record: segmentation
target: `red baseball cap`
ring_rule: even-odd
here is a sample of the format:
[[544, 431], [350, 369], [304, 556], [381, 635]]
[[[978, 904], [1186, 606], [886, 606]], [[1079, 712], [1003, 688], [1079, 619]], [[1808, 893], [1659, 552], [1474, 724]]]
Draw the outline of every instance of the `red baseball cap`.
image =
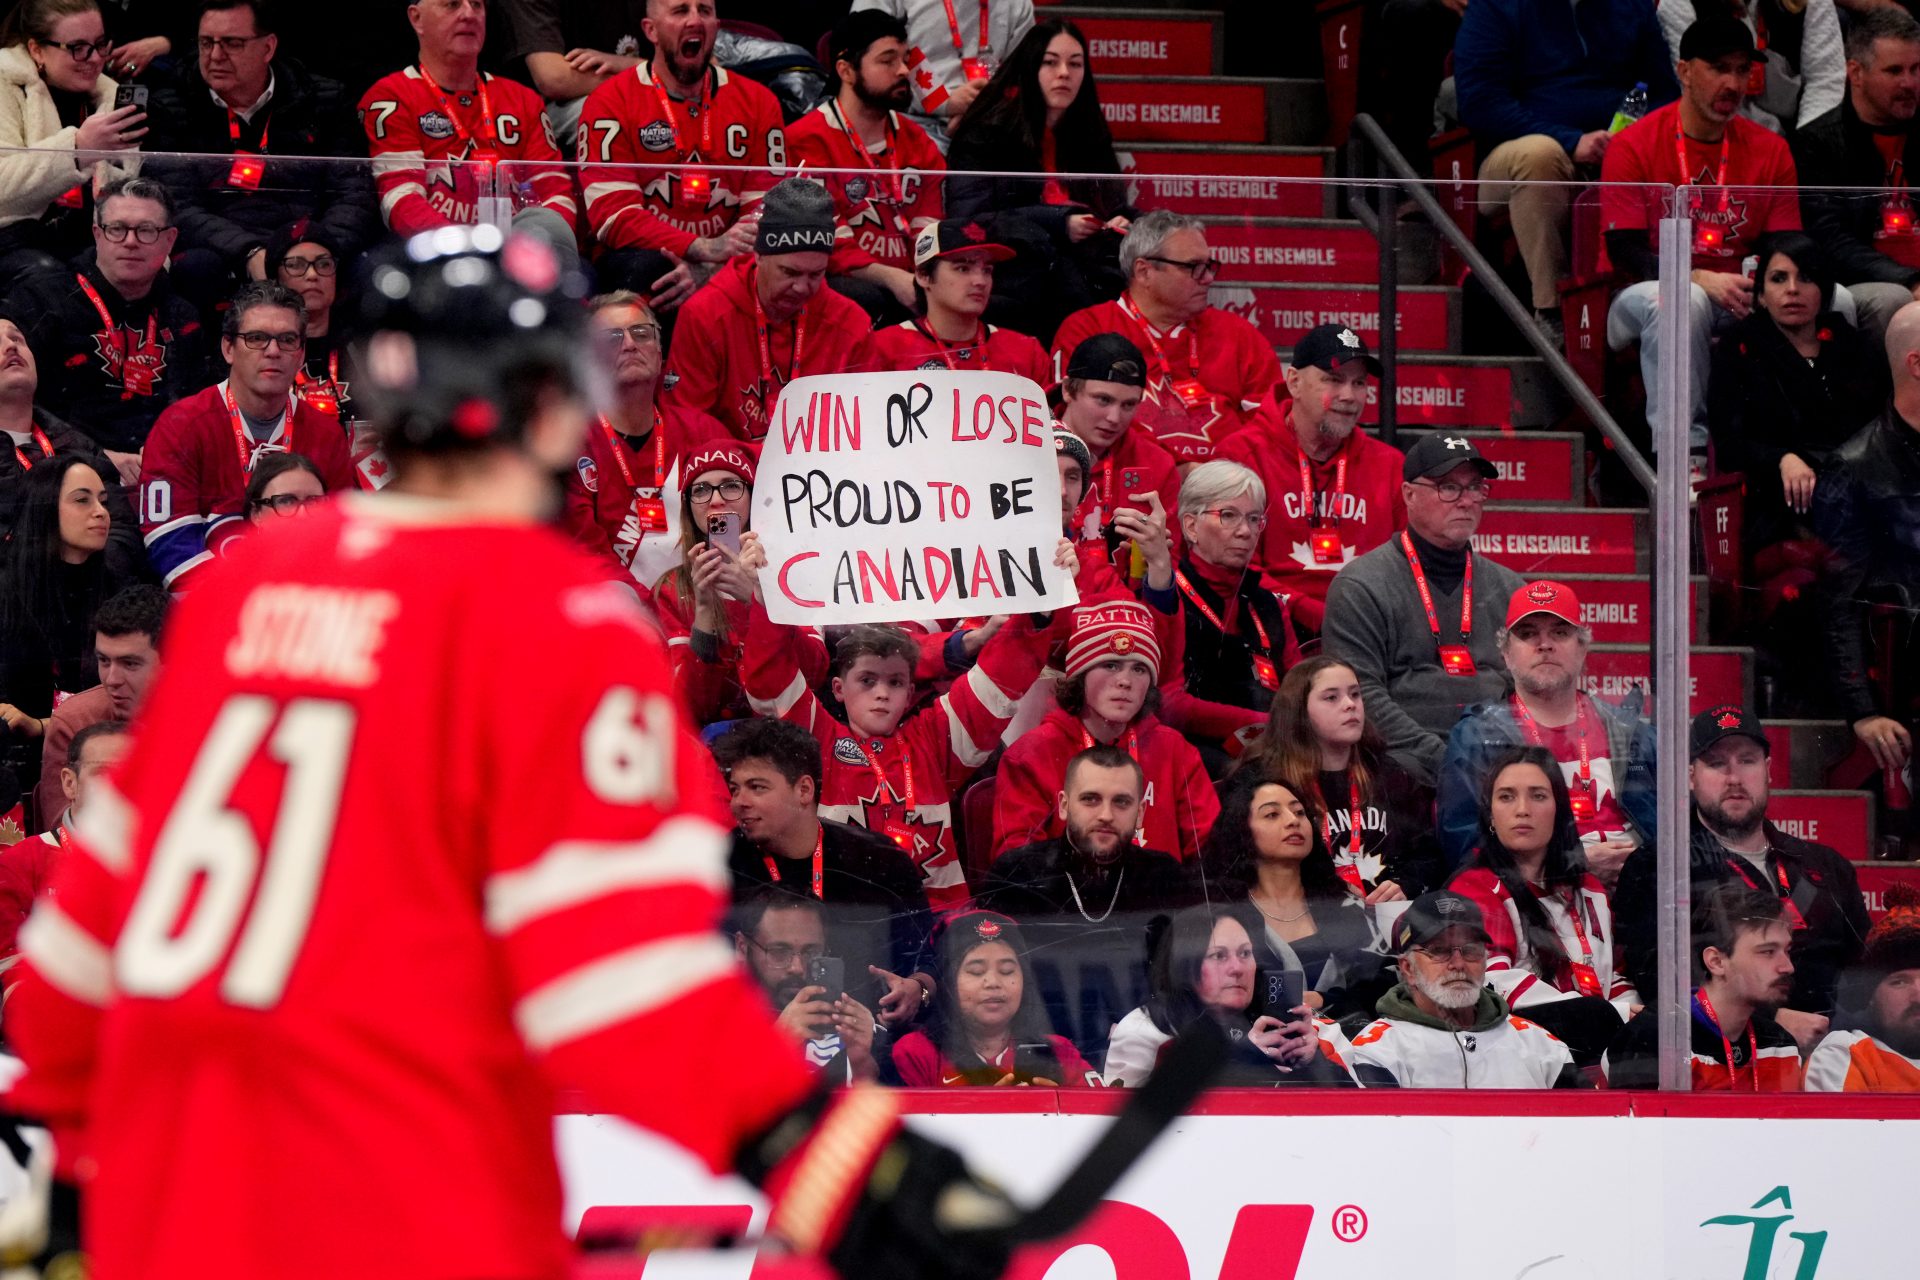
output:
[[1505, 626], [1510, 629], [1523, 618], [1534, 613], [1545, 613], [1561, 619], [1576, 627], [1581, 626], [1581, 605], [1575, 593], [1567, 585], [1549, 580], [1542, 580], [1522, 586], [1511, 596]]

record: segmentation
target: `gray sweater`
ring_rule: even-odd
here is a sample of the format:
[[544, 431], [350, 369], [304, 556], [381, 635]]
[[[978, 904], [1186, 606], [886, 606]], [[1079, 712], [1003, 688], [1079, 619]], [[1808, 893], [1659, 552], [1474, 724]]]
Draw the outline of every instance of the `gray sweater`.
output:
[[[1432, 784], [1437, 777], [1449, 732], [1468, 706], [1504, 695], [1508, 675], [1495, 642], [1512, 594], [1527, 582], [1519, 574], [1476, 553], [1472, 557], [1474, 604], [1472, 633], [1468, 643], [1477, 674], [1452, 677], [1440, 668], [1436, 643], [1398, 537], [1356, 558], [1335, 577], [1328, 590], [1322, 636], [1323, 652], [1352, 664], [1359, 678], [1367, 718], [1382, 734], [1395, 761], [1420, 780]], [[1460, 590], [1445, 593], [1429, 578], [1443, 643], [1459, 643]]]

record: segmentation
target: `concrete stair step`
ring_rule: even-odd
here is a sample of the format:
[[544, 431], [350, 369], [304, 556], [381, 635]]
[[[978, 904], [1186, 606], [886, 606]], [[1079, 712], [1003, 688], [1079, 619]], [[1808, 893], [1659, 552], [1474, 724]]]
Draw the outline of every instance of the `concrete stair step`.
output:
[[[1377, 287], [1360, 285], [1237, 283], [1216, 283], [1210, 291], [1211, 303], [1247, 318], [1278, 348], [1287, 347], [1304, 332], [1322, 323], [1339, 323], [1351, 326], [1377, 351], [1380, 328]], [[1397, 331], [1401, 350], [1437, 353], [1453, 351], [1460, 345], [1460, 290], [1437, 286], [1403, 286], [1398, 293]]]
[[1087, 36], [1089, 60], [1103, 81], [1111, 75], [1125, 74], [1209, 76], [1222, 68], [1224, 16], [1219, 10], [1170, 8], [1129, 8], [1123, 13], [1114, 13], [1114, 6], [1090, 7], [1063, 5], [1050, 8], [1049, 15], [1073, 20]]
[[1648, 512], [1643, 508], [1581, 508], [1533, 503], [1490, 503], [1474, 539], [1474, 548], [1529, 578], [1556, 577], [1562, 573], [1645, 573], [1649, 571]]
[[[1693, 646], [1690, 659], [1689, 714], [1725, 703], [1750, 705], [1753, 651], [1748, 647]], [[1588, 651], [1584, 689], [1594, 696], [1616, 703], [1638, 689], [1644, 697], [1643, 714], [1650, 715], [1659, 691], [1653, 687], [1651, 677], [1652, 648], [1644, 644], [1595, 644]]]
[[[1222, 264], [1221, 278], [1227, 282], [1290, 283], [1348, 283], [1377, 284], [1380, 278], [1379, 245], [1374, 236], [1356, 221], [1333, 218], [1301, 218], [1214, 215], [1208, 218], [1207, 242], [1212, 253]], [[1400, 284], [1431, 284], [1439, 275], [1439, 239], [1428, 227], [1407, 227], [1395, 248], [1396, 278]]]
[[1770, 743], [1770, 785], [1775, 788], [1819, 789], [1826, 786], [1830, 770], [1853, 753], [1858, 742], [1848, 724], [1840, 720], [1810, 719], [1770, 719], [1762, 722]]
[[1156, 142], [1120, 147], [1119, 156], [1123, 171], [1143, 175], [1135, 184], [1135, 200], [1142, 208], [1165, 208], [1196, 215], [1258, 215], [1282, 217], [1325, 217], [1334, 214], [1337, 188], [1322, 181], [1332, 169], [1332, 150], [1316, 146], [1212, 145], [1175, 142]]
[[[1501, 471], [1494, 490], [1503, 501], [1585, 506], [1585, 441], [1579, 433], [1563, 432], [1438, 428], [1450, 437], [1467, 439]], [[1441, 398], [1447, 408], [1466, 409], [1466, 390], [1441, 387], [1430, 398]], [[1402, 450], [1428, 431], [1403, 429]], [[1407, 385], [1403, 370], [1399, 391], [1403, 403], [1401, 422], [1406, 423]]]
[[1854, 868], [1871, 918], [1877, 922], [1887, 911], [1885, 896], [1887, 890], [1894, 882], [1920, 886], [1920, 863], [1875, 860], [1863, 863]]
[[[1541, 429], [1562, 422], [1568, 402], [1562, 389], [1553, 380], [1543, 361], [1531, 357], [1468, 355], [1437, 351], [1401, 350], [1397, 366], [1401, 426], [1448, 426], [1490, 429]], [[1364, 421], [1372, 425], [1378, 421], [1376, 385]], [[1291, 348], [1282, 347], [1277, 350], [1282, 362], [1290, 362]]]
[[1814, 790], [1775, 790], [1771, 793], [1767, 817], [1789, 835], [1830, 846], [1853, 862], [1868, 862], [1876, 846], [1877, 828], [1874, 795], [1864, 791]]
[[1308, 146], [1321, 144], [1325, 139], [1327, 114], [1323, 81], [1306, 79], [1121, 75], [1100, 78], [1101, 105], [1116, 142], [1260, 143]]
[[[1652, 639], [1652, 579], [1634, 574], [1566, 574], [1557, 579], [1573, 589], [1582, 605], [1582, 622], [1593, 631], [1595, 643], [1648, 645]], [[1708, 598], [1705, 576], [1690, 577], [1689, 641], [1696, 643], [1706, 630]]]

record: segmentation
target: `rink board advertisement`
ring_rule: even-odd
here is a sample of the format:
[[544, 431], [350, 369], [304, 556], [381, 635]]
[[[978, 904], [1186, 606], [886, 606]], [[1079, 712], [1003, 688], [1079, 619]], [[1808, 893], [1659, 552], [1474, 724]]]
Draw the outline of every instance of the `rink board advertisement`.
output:
[[[1526, 1116], [1338, 1114], [1323, 1097], [1294, 1105], [1267, 1094], [1257, 1115], [1205, 1114], [1184, 1118], [1110, 1196], [1107, 1207], [1070, 1240], [1025, 1255], [1012, 1273], [1020, 1280], [1316, 1280], [1329, 1276], [1560, 1280], [1871, 1280], [1912, 1274], [1911, 1193], [1904, 1188], [1917, 1134], [1912, 1105], [1877, 1104], [1904, 1119], [1722, 1119], [1709, 1098], [1697, 1118], [1628, 1114], [1623, 1095], [1597, 1094], [1538, 1108], [1560, 1114]], [[695, 1162], [613, 1120], [569, 1115], [558, 1122], [570, 1230], [592, 1206], [751, 1204], [745, 1183], [708, 1178]], [[1040, 1198], [1096, 1139], [1108, 1120], [1091, 1114], [946, 1114], [915, 1115], [912, 1123], [949, 1142], [1028, 1203]], [[721, 1261], [656, 1255], [646, 1279], [748, 1277], [752, 1263], [742, 1254]], [[1479, 1095], [1460, 1102], [1514, 1110], [1539, 1104], [1516, 1095]], [[1841, 1100], [1821, 1105], [1842, 1116], [1875, 1114]], [[1688, 1107], [1683, 1100], [1652, 1102], [1655, 1112]]]
[[918, 371], [805, 376], [783, 388], [760, 457], [754, 488], [752, 527], [764, 544], [769, 563], [761, 576], [768, 613], [775, 623], [802, 625], [876, 623], [1046, 611], [1078, 601], [1073, 578], [1053, 565], [1061, 533], [1059, 476], [1050, 413], [1042, 390], [1028, 379], [1002, 372]]

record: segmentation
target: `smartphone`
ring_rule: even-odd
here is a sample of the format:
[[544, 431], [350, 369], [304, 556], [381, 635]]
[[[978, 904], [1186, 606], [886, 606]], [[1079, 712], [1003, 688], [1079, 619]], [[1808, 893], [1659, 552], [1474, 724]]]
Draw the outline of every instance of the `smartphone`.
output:
[[130, 105], [136, 106], [143, 112], [147, 110], [149, 99], [149, 88], [143, 85], [122, 83], [116, 89], [114, 104], [116, 110]]
[[826, 991], [818, 998], [835, 1004], [845, 993], [845, 960], [839, 957], [821, 956], [809, 961], [806, 972], [806, 985], [823, 987]]
[[1050, 1043], [1042, 1042], [1022, 1042], [1016, 1046], [1014, 1066], [1015, 1079], [1017, 1083], [1029, 1083], [1035, 1079], [1046, 1079], [1062, 1085], [1070, 1083], [1062, 1079], [1062, 1067], [1057, 1053]]
[[741, 548], [742, 517], [738, 513], [727, 512], [708, 517], [708, 540], [710, 544], [724, 550], [733, 557], [738, 558]]
[[1305, 974], [1299, 970], [1278, 970], [1267, 973], [1266, 1013], [1283, 1021], [1292, 1021], [1291, 1011], [1304, 1003], [1305, 987]]

